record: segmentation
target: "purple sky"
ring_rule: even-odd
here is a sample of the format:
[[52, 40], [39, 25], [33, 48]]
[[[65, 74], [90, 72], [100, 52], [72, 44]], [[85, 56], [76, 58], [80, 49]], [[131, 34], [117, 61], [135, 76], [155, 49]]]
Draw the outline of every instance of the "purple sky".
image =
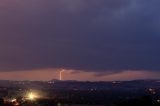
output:
[[[38, 80], [46, 80], [52, 72], [53, 78], [58, 78], [54, 75], [59, 69], [73, 70], [78, 75], [79, 72], [84, 75], [88, 75], [91, 77], [86, 77], [86, 80], [93, 80], [99, 78], [98, 80], [122, 79], [127, 80], [129, 73], [135, 73], [135, 79], [140, 78], [158, 78], [160, 67], [160, 51], [159, 47], [160, 43], [160, 1], [158, 0], [85, 0], [28, 0], [1, 0], [0, 3], [0, 69], [1, 73], [0, 76], [4, 76], [3, 79], [16, 79], [20, 80], [24, 78], [27, 79], [35, 79], [27, 77], [39, 70], [39, 75]], [[110, 76], [111, 74], [120, 75], [122, 77], [114, 76]], [[48, 76], [41, 77], [45, 72]], [[19, 75], [19, 79], [14, 76]], [[102, 78], [103, 73], [105, 78]], [[49, 69], [51, 71], [45, 71]], [[69, 80], [69, 77], [65, 78]]]

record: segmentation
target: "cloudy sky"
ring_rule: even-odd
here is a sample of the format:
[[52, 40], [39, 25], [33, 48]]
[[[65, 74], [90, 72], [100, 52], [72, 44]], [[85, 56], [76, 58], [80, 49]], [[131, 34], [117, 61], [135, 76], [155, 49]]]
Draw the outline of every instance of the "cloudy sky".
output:
[[160, 77], [160, 51], [159, 47], [160, 43], [160, 5], [160, 0], [1, 0], [0, 3], [0, 79], [23, 80], [27, 79], [30, 80], [49, 80], [54, 78], [58, 78], [59, 72], [62, 69], [67, 70], [62, 74], [65, 74], [63, 78], [65, 79], [88, 80], [123, 80], [156, 78]]

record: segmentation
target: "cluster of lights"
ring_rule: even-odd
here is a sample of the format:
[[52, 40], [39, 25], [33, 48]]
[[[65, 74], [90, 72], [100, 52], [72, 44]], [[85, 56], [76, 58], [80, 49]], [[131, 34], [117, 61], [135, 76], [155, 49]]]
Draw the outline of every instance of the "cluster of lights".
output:
[[156, 94], [156, 93], [155, 89], [150, 88], [149, 91], [151, 94]]
[[23, 94], [23, 97], [21, 101], [16, 99], [18, 98], [17, 97], [11, 98], [4, 98], [4, 103], [7, 104], [8, 103], [14, 106], [20, 106], [20, 101], [22, 103], [29, 100], [30, 101], [36, 101], [37, 99], [43, 97], [38, 94], [41, 92], [36, 91], [32, 91], [34, 90], [26, 92]]

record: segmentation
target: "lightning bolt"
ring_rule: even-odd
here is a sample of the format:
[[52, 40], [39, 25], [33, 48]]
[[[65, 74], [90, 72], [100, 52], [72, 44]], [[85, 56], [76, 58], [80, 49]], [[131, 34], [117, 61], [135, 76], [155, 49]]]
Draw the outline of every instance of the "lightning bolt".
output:
[[60, 76], [59, 80], [62, 80], [62, 73], [66, 70], [62, 70], [60, 71], [60, 75], [59, 78]]

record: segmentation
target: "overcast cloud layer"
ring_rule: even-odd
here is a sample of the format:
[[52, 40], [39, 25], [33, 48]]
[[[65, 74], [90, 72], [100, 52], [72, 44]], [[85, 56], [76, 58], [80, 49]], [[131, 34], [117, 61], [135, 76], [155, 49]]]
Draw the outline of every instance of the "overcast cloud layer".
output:
[[160, 12], [159, 14], [160, 6], [160, 0], [1, 0], [0, 3], [0, 71], [17, 70], [39, 69], [44, 68], [63, 68], [88, 71], [105, 71], [110, 70], [114, 71], [131, 70], [145, 70], [156, 71], [160, 70], [160, 51], [159, 47], [160, 43]]

